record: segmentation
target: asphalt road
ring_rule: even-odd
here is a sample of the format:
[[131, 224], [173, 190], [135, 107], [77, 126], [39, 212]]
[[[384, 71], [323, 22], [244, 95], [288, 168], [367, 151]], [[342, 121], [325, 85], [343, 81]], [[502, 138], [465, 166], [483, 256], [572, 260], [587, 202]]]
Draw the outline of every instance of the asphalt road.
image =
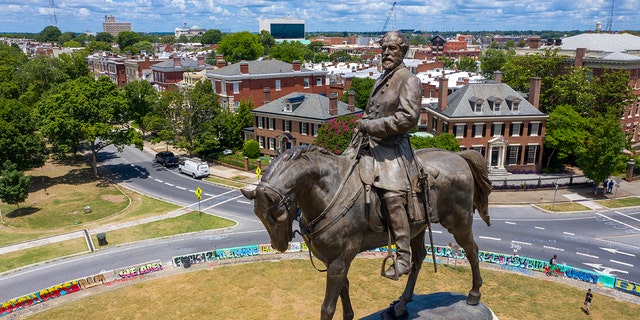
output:
[[[126, 187], [141, 193], [194, 209], [199, 209], [194, 192], [197, 187], [201, 187], [204, 193], [200, 206], [203, 212], [238, 221], [238, 226], [228, 230], [217, 230], [139, 242], [127, 245], [102, 249], [96, 252], [29, 267], [16, 272], [8, 272], [0, 276], [0, 301], [4, 301], [70, 280], [110, 270], [159, 259], [166, 265], [170, 265], [173, 256], [224, 248], [270, 242], [264, 228], [253, 213], [253, 204], [242, 196], [239, 191], [207, 183], [178, 173], [176, 168], [165, 168], [153, 162], [152, 155], [128, 146], [121, 155], [111, 148], [99, 153], [100, 166], [109, 172], [115, 181]], [[640, 284], [640, 246], [640, 210], [634, 209], [573, 214], [545, 214], [530, 206], [514, 206], [510, 207], [489, 207], [493, 226], [487, 227], [476, 214], [474, 234], [481, 250], [509, 254], [516, 250], [518, 255], [545, 260], [557, 253], [559, 262], [574, 266], [618, 276]], [[447, 231], [436, 225], [434, 229], [434, 242], [438, 245], [446, 245], [455, 240]]]

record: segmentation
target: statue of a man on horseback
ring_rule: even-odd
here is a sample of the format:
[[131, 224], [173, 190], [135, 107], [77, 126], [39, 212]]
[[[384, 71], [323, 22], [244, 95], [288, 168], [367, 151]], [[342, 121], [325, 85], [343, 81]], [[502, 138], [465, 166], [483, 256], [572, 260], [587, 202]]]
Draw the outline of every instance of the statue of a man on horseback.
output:
[[389, 228], [396, 245], [396, 257], [393, 264], [383, 273], [385, 277], [396, 280], [402, 275], [410, 272], [410, 228], [407, 211], [408, 195], [415, 191], [418, 173], [414, 151], [410, 145], [408, 132], [417, 126], [420, 114], [422, 92], [421, 81], [404, 66], [403, 59], [409, 47], [407, 39], [399, 32], [392, 31], [387, 33], [379, 42], [382, 50], [381, 61], [384, 71], [381, 77], [377, 79], [370, 94], [363, 118], [357, 122], [357, 137], [342, 155], [359, 155], [361, 164], [361, 174], [366, 183], [372, 185], [378, 189], [385, 209]]

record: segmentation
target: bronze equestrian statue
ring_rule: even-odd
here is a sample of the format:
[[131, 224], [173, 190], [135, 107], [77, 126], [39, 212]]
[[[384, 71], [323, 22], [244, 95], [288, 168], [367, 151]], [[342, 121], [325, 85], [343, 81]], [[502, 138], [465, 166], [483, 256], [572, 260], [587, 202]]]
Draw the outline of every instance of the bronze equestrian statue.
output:
[[241, 190], [244, 196], [254, 201], [254, 211], [267, 230], [274, 249], [284, 252], [293, 238], [292, 223], [298, 220], [300, 232], [312, 255], [326, 265], [327, 283], [320, 319], [332, 319], [336, 309], [337, 299], [341, 299], [344, 319], [353, 319], [354, 315], [349, 296], [349, 282], [347, 276], [351, 263], [358, 253], [391, 244], [390, 234], [397, 246], [397, 256], [390, 268], [382, 272], [384, 276], [395, 279], [404, 274], [409, 274], [405, 289], [400, 297], [382, 316], [391, 319], [407, 319], [406, 303], [411, 302], [418, 275], [427, 252], [424, 244], [426, 229], [430, 230], [430, 223], [438, 222], [452, 234], [457, 242], [464, 250], [472, 271], [472, 286], [467, 299], [467, 304], [476, 305], [480, 302], [482, 280], [479, 268], [478, 247], [474, 240], [472, 230], [473, 214], [476, 209], [486, 224], [490, 225], [488, 210], [488, 198], [491, 186], [484, 157], [474, 150], [468, 150], [456, 153], [438, 149], [413, 150], [408, 141], [407, 132], [417, 125], [420, 105], [420, 82], [403, 67], [402, 58], [406, 52], [406, 39], [400, 33], [390, 32], [382, 39], [384, 75], [375, 84], [364, 116], [357, 126], [358, 132], [344, 155], [336, 155], [324, 149], [313, 146], [295, 147], [284, 152], [270, 165], [255, 188], [246, 187]]

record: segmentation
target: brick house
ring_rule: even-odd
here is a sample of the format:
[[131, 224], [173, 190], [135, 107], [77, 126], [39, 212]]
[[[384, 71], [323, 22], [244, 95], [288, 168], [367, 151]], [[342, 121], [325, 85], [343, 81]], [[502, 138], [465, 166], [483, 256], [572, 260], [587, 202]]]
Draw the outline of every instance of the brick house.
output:
[[162, 62], [167, 61], [167, 59], [158, 59], [157, 57], [141, 56], [128, 56], [126, 60], [124, 61], [126, 78], [126, 83], [130, 82], [144, 79], [143, 76], [144, 75], [143, 70], [150, 70], [152, 65]]
[[329, 88], [326, 82], [327, 72], [302, 68], [299, 61], [295, 61], [291, 64], [276, 60], [264, 60], [262, 61], [245, 61], [225, 66], [215, 70], [206, 71], [206, 76], [211, 82], [214, 90], [220, 97], [220, 106], [237, 109], [241, 100], [246, 99], [252, 102], [254, 106], [260, 106], [267, 102], [278, 99], [293, 92], [323, 94], [327, 96]]
[[176, 87], [178, 82], [183, 81], [183, 74], [188, 71], [200, 71], [205, 70], [207, 66], [202, 55], [198, 55], [196, 60], [184, 57], [180, 57], [176, 56], [166, 61], [152, 65], [151, 69], [153, 73], [153, 83], [157, 88], [159, 92], [170, 90]]
[[320, 94], [293, 92], [252, 110], [254, 117], [254, 139], [259, 142], [261, 154], [275, 156], [295, 146], [313, 144], [320, 126], [339, 116], [362, 113], [364, 111], [354, 107], [354, 95], [350, 94], [349, 103], [339, 102], [336, 94], [332, 94], [330, 98]]
[[96, 79], [101, 76], [106, 76], [110, 78], [112, 82], [116, 84], [120, 89], [126, 84], [125, 61], [125, 57], [110, 53], [97, 53], [86, 57], [89, 69]]
[[438, 103], [424, 108], [427, 114], [426, 131], [434, 134], [453, 133], [459, 142], [461, 150], [472, 149], [479, 151], [486, 158], [491, 174], [505, 174], [509, 172], [540, 172], [542, 168], [543, 143], [546, 127], [547, 115], [538, 110], [541, 78], [532, 78], [528, 100], [508, 85], [500, 82], [499, 75], [496, 80], [484, 83], [472, 83], [465, 85], [447, 96], [448, 79], [439, 77]]

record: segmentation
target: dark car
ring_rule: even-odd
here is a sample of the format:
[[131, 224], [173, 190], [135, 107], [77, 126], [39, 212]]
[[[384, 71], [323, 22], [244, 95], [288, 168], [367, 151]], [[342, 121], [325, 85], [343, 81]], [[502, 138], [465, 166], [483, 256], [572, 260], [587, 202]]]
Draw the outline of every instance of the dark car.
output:
[[160, 163], [161, 165], [166, 167], [173, 166], [177, 166], [179, 162], [179, 157], [175, 156], [173, 152], [169, 151], [164, 151], [157, 153], [155, 157], [156, 162]]

